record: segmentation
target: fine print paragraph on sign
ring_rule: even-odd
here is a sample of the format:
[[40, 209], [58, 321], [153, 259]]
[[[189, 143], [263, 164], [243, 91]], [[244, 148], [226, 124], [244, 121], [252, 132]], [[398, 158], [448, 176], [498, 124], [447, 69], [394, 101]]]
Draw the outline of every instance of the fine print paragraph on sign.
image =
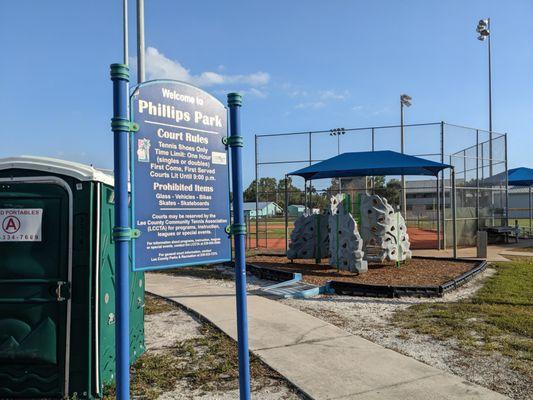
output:
[[141, 128], [132, 135], [132, 176], [134, 227], [142, 233], [134, 242], [134, 269], [155, 269], [230, 260], [231, 255], [229, 238], [225, 230], [230, 221], [229, 208], [229, 184], [227, 150], [222, 140], [226, 136], [227, 124], [226, 109], [218, 100], [200, 89], [180, 82], [157, 81], [144, 84], [137, 88], [132, 97], [131, 104], [132, 118]]

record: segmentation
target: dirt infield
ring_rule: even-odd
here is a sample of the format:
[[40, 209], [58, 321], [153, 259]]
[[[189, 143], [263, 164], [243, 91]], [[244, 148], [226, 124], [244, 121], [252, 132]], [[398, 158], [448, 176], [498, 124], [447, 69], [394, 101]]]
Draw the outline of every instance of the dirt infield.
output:
[[403, 263], [398, 268], [394, 263], [384, 264], [369, 264], [368, 272], [361, 274], [345, 271], [340, 271], [324, 262], [317, 264], [312, 260], [296, 260], [293, 264], [286, 257], [274, 256], [249, 256], [247, 262], [256, 265], [285, 271], [302, 273], [304, 281], [312, 284], [323, 285], [329, 280], [348, 282], [381, 285], [438, 286], [470, 270], [474, 265], [470, 262], [419, 258], [415, 258]]
[[[426, 230], [412, 227], [408, 227], [408, 232], [411, 243], [411, 249], [436, 249], [438, 246], [437, 239], [438, 239], [436, 231]], [[285, 240], [283, 237], [279, 238], [264, 237], [264, 233], [260, 234], [258, 247], [273, 250], [285, 250]], [[247, 248], [256, 248], [256, 241], [254, 233], [249, 241], [247, 238]]]
[[408, 233], [411, 244], [411, 249], [436, 249], [438, 246], [438, 239], [437, 232], [432, 230], [427, 230], [411, 227], [407, 228]]

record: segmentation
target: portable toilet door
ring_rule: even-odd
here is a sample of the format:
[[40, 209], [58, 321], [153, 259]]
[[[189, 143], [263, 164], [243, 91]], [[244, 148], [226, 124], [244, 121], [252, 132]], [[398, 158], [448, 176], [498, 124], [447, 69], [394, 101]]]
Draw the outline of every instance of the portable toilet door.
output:
[[[38, 157], [17, 157], [0, 160], [0, 398], [60, 398], [73, 396], [90, 399], [102, 397], [104, 385], [113, 383], [115, 375], [115, 338], [114, 245], [112, 234], [114, 211], [113, 177], [86, 165]], [[144, 352], [144, 273], [130, 273], [130, 353], [132, 362]]]
[[2, 224], [0, 230], [0, 397], [20, 397], [61, 396], [68, 392], [68, 381], [71, 313], [70, 286], [72, 270], [73, 211], [72, 206], [72, 193], [69, 186], [58, 177], [41, 177], [11, 178], [8, 184], [5, 179], [0, 179], [0, 220]]

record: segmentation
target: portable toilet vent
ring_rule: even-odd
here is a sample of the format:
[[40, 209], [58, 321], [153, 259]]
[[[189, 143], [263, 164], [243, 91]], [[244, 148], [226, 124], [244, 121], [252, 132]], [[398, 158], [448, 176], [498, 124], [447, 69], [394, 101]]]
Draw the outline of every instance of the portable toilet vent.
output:
[[[26, 156], [0, 159], [0, 398], [58, 398], [75, 396], [79, 398], [102, 398], [104, 385], [113, 383], [115, 374], [115, 291], [114, 287], [115, 263], [112, 229], [114, 224], [114, 203], [113, 176], [89, 166], [55, 159]], [[130, 272], [130, 350], [132, 362], [144, 352], [144, 274]]]

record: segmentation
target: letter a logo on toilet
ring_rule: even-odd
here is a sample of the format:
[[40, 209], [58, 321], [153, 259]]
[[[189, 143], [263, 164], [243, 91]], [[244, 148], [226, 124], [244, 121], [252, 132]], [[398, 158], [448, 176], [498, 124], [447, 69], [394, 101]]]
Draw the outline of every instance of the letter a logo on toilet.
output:
[[20, 220], [16, 217], [11, 216], [5, 219], [4, 219], [3, 223], [2, 228], [5, 233], [12, 234], [17, 232], [20, 228]]

